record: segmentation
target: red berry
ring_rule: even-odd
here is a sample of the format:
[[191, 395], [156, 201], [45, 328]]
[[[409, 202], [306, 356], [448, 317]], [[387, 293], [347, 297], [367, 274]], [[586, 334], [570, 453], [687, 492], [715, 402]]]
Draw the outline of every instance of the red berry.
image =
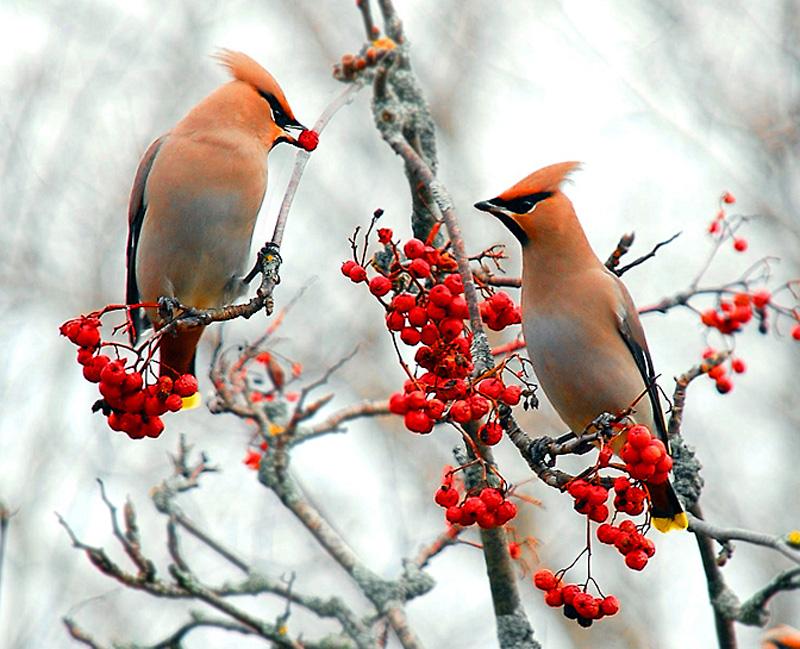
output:
[[463, 400], [457, 400], [452, 405], [449, 412], [449, 416], [457, 423], [466, 423], [471, 420], [471, 410], [468, 402]]
[[97, 384], [100, 381], [101, 373], [104, 367], [110, 362], [110, 357], [101, 354], [96, 356], [91, 363], [83, 367], [83, 375], [86, 380]]
[[500, 396], [500, 401], [510, 406], [517, 405], [520, 400], [522, 392], [522, 388], [516, 385], [512, 385], [505, 388]]
[[485, 502], [477, 496], [471, 496], [467, 498], [462, 506], [463, 511], [468, 514], [472, 514], [476, 516], [488, 510]]
[[146, 397], [145, 393], [142, 391], [137, 391], [129, 394], [122, 399], [122, 404], [124, 411], [132, 413], [138, 413], [143, 411], [145, 403]]
[[701, 320], [704, 325], [711, 327], [716, 327], [719, 322], [719, 315], [715, 309], [707, 309], [701, 313]]
[[460, 524], [462, 516], [462, 511], [460, 507], [456, 506], [452, 506], [448, 508], [445, 515], [446, 520], [452, 524]]
[[636, 464], [639, 460], [639, 454], [635, 448], [627, 441], [623, 446], [620, 453], [621, 458], [629, 465]]
[[111, 386], [121, 386], [125, 379], [126, 375], [124, 367], [124, 362], [118, 360], [106, 364], [103, 368], [100, 374], [101, 383]]
[[609, 515], [609, 510], [607, 506], [603, 504], [593, 505], [590, 510], [588, 516], [591, 520], [596, 522], [601, 523], [607, 520]]
[[408, 311], [407, 317], [410, 325], [417, 327], [423, 327], [428, 321], [428, 316], [426, 311], [423, 307], [415, 306]]
[[356, 264], [350, 268], [349, 277], [353, 283], [357, 283], [364, 282], [367, 277], [367, 272], [360, 264]]
[[668, 473], [672, 469], [673, 463], [672, 458], [665, 454], [655, 467], [657, 473]]
[[649, 444], [652, 437], [650, 431], [644, 425], [635, 425], [629, 429], [627, 436], [627, 442], [640, 452]]
[[736, 199], [735, 198], [731, 193], [726, 191], [722, 196], [721, 198], [724, 203], [728, 204], [732, 204], [734, 203]]
[[613, 489], [618, 493], [622, 493], [626, 491], [631, 485], [629, 479], [625, 476], [619, 476], [614, 480]]
[[79, 348], [77, 354], [77, 362], [82, 366], [86, 366], [93, 362], [94, 356], [94, 351], [91, 349]]
[[[440, 337], [438, 329], [435, 324], [429, 323], [422, 327], [421, 334], [421, 342], [426, 345], [433, 345], [438, 341]], [[426, 315], [427, 318], [427, 312]]]
[[405, 316], [398, 311], [392, 311], [387, 315], [386, 320], [387, 328], [391, 331], [401, 331], [405, 326]]
[[800, 324], [796, 324], [791, 331], [791, 335], [794, 340], [796, 340], [800, 341]]
[[143, 378], [140, 372], [135, 371], [127, 374], [123, 383], [122, 386], [123, 393], [129, 394], [141, 391], [144, 384]]
[[442, 485], [437, 491], [434, 498], [435, 502], [442, 507], [448, 508], [457, 504], [460, 498], [456, 489], [446, 485]]
[[766, 290], [761, 290], [754, 293], [752, 297], [753, 304], [758, 308], [764, 308], [770, 302], [771, 296], [770, 292]]
[[613, 452], [610, 446], [604, 446], [600, 451], [598, 457], [598, 465], [601, 467], [607, 467], [611, 461]]
[[316, 149], [319, 141], [319, 134], [312, 130], [303, 130], [300, 134], [297, 139], [298, 144], [305, 150], [310, 152]]
[[393, 393], [389, 399], [389, 409], [393, 414], [402, 415], [406, 414], [408, 408], [405, 395], [398, 393]]
[[592, 504], [603, 504], [607, 499], [608, 495], [608, 491], [603, 487], [599, 485], [595, 485], [587, 488], [587, 495], [588, 501]]
[[484, 379], [477, 384], [477, 391], [481, 394], [490, 399], [496, 400], [503, 393], [504, 389], [503, 382], [495, 378], [487, 378], [489, 379]]
[[448, 307], [453, 300], [453, 296], [448, 287], [444, 284], [437, 284], [431, 288], [428, 294], [428, 298], [430, 302], [439, 307], [444, 308]]
[[379, 275], [372, 278], [368, 284], [370, 292], [377, 297], [381, 297], [387, 294], [392, 289], [392, 282], [386, 276]]
[[414, 390], [406, 395], [406, 402], [409, 410], [419, 410], [424, 408], [427, 404], [425, 391], [420, 390]]
[[560, 588], [555, 588], [548, 590], [545, 594], [544, 600], [547, 605], [553, 607], [560, 607], [564, 604], [563, 597], [563, 590]]
[[180, 376], [174, 383], [172, 388], [175, 393], [182, 397], [189, 397], [197, 393], [199, 385], [196, 377], [191, 374], [187, 373]]
[[421, 278], [430, 276], [431, 268], [426, 260], [418, 258], [413, 260], [407, 269], [414, 277]]
[[455, 296], [447, 308], [449, 317], [465, 320], [469, 318], [469, 309], [466, 301], [463, 296]]
[[179, 394], [174, 393], [165, 398], [164, 404], [170, 412], [177, 412], [181, 410], [182, 406], [182, 399]]
[[626, 565], [633, 570], [640, 571], [645, 567], [648, 561], [648, 556], [643, 550], [636, 550], [626, 554], [625, 559]]
[[746, 372], [746, 364], [742, 359], [738, 358], [733, 358], [731, 364], [733, 371], [740, 374]]
[[618, 612], [620, 607], [618, 599], [615, 596], [611, 595], [605, 597], [600, 605], [600, 610], [606, 615], [610, 616], [614, 615]]
[[488, 510], [493, 511], [502, 503], [504, 499], [500, 491], [494, 488], [487, 487], [482, 490], [480, 494], [481, 500], [485, 503]]
[[481, 442], [486, 445], [489, 446], [497, 444], [502, 438], [503, 430], [499, 423], [493, 422], [489, 422], [480, 427], [478, 432], [478, 436]]
[[433, 427], [433, 422], [430, 417], [422, 411], [418, 410], [410, 410], [405, 414], [404, 421], [405, 425], [410, 431], [423, 434], [430, 433]]
[[425, 244], [417, 238], [413, 238], [408, 240], [404, 246], [403, 250], [405, 254], [409, 259], [413, 259], [421, 257], [424, 253], [425, 249]]
[[402, 293], [395, 296], [390, 303], [390, 307], [392, 310], [402, 314], [409, 312], [416, 304], [416, 299], [414, 295], [407, 293]]
[[734, 249], [739, 252], [747, 251], [748, 244], [747, 240], [743, 238], [734, 238], [733, 245]]
[[515, 504], [508, 500], [504, 500], [497, 508], [495, 511], [495, 516], [498, 522], [498, 525], [502, 525], [514, 518], [517, 514], [517, 509]]
[[478, 420], [487, 414], [491, 408], [489, 401], [485, 398], [479, 395], [473, 395], [468, 400], [471, 413], [471, 418], [474, 420]]
[[708, 233], [711, 234], [715, 234], [719, 232], [721, 228], [720, 221], [715, 219], [709, 224], [708, 229]]
[[586, 481], [582, 479], [578, 479], [571, 481], [567, 489], [567, 490], [570, 495], [577, 500], [585, 499], [588, 495], [588, 491], [590, 487]]
[[574, 599], [574, 597], [581, 592], [579, 587], [574, 584], [568, 584], [562, 588], [562, 597], [564, 604], [572, 606]]
[[414, 346], [418, 344], [421, 340], [421, 336], [420, 332], [416, 329], [411, 327], [406, 327], [401, 330], [400, 336], [401, 340], [406, 344], [410, 346]]
[[480, 528], [485, 529], [491, 529], [497, 527], [498, 523], [495, 516], [493, 512], [487, 510], [480, 512], [476, 515], [476, 521]]
[[439, 326], [439, 331], [443, 339], [447, 342], [451, 342], [461, 334], [464, 326], [461, 320], [449, 318], [442, 321]]
[[460, 294], [464, 292], [463, 284], [461, 276], [457, 273], [453, 273], [444, 278], [444, 284], [450, 291], [454, 295]]
[[351, 270], [358, 264], [352, 260], [347, 260], [342, 263], [341, 267], [341, 271], [344, 276], [349, 277]]
[[534, 584], [538, 589], [546, 591], [553, 589], [557, 586], [558, 581], [554, 574], [549, 570], [545, 569], [541, 569], [534, 574], [533, 581]]
[[78, 331], [74, 342], [81, 347], [86, 348], [95, 348], [100, 343], [101, 337], [98, 327], [90, 324], [83, 324]]
[[716, 380], [716, 387], [717, 391], [721, 394], [725, 394], [729, 392], [733, 389], [733, 384], [731, 380], [727, 377], [721, 377]]
[[619, 533], [619, 529], [609, 524], [605, 523], [598, 526], [596, 534], [598, 539], [601, 543], [608, 544], [613, 544], [616, 538]]
[[380, 243], [385, 245], [390, 243], [392, 239], [393, 235], [393, 231], [388, 228], [379, 228], [377, 231], [378, 239]]
[[642, 450], [640, 456], [643, 463], [656, 465], [665, 455], [665, 451], [663, 447], [655, 444], [651, 444]]
[[445, 408], [445, 404], [440, 400], [435, 398], [428, 401], [425, 406], [425, 411], [428, 416], [433, 419], [437, 420], [441, 418], [444, 412]]
[[591, 620], [596, 618], [599, 612], [599, 605], [593, 596], [587, 593], [577, 593], [573, 599], [573, 606], [581, 617]]

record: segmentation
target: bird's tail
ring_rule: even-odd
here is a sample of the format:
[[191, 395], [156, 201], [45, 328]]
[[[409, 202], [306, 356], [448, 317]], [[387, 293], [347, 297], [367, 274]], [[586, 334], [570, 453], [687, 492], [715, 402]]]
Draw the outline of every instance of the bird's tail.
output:
[[688, 519], [670, 481], [668, 481], [657, 485], [649, 484], [647, 485], [650, 496], [652, 521], [653, 526], [659, 531], [665, 533], [670, 531], [688, 529]]
[[[173, 380], [186, 373], [196, 375], [195, 366], [197, 345], [204, 330], [203, 326], [190, 329], [173, 334], [167, 333], [162, 336], [160, 344], [160, 376], [169, 376]], [[193, 409], [199, 406], [201, 402], [199, 391], [192, 396], [183, 399], [183, 410]]]

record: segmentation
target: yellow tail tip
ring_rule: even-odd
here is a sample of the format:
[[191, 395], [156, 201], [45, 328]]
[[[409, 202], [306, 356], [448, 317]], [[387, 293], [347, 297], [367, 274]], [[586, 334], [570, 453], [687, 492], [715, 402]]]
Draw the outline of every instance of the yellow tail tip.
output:
[[681, 512], [670, 518], [653, 518], [651, 521], [653, 525], [659, 532], [666, 533], [673, 530], [684, 530], [688, 528], [688, 519], [685, 512]]
[[190, 410], [198, 407], [202, 404], [202, 399], [199, 392], [197, 392], [189, 397], [182, 398], [182, 406], [181, 410]]

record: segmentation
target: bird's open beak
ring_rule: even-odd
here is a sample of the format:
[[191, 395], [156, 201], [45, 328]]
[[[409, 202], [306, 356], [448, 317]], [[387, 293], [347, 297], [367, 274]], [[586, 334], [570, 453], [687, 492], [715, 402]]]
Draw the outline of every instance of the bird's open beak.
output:
[[282, 128], [285, 134], [285, 141], [297, 147], [303, 148], [296, 137], [292, 135], [289, 131], [297, 131], [298, 136], [304, 131], [309, 130], [299, 122], [295, 121], [287, 124]]

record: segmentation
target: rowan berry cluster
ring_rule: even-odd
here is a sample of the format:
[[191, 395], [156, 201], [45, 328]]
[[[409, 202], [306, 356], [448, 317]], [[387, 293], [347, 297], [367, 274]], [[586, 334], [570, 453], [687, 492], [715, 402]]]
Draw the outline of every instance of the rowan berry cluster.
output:
[[668, 479], [668, 475], [673, 465], [672, 458], [668, 455], [664, 442], [652, 435], [648, 428], [642, 425], [635, 425], [627, 430], [627, 439], [620, 452], [620, 456], [626, 463], [626, 469], [632, 478], [656, 485], [665, 483]]
[[599, 526], [596, 533], [598, 540], [602, 543], [614, 546], [624, 557], [626, 565], [633, 570], [640, 571], [645, 567], [648, 561], [655, 553], [655, 544], [643, 535], [632, 521], [626, 519], [617, 526], [605, 523]]
[[483, 529], [489, 529], [503, 526], [515, 517], [517, 513], [516, 505], [499, 489], [487, 487], [472, 495], [468, 493], [462, 494], [454, 482], [453, 473], [446, 473], [441, 485], [434, 496], [434, 501], [440, 506], [446, 509], [445, 517], [449, 524], [467, 527], [476, 523]]
[[731, 300], [720, 300], [718, 308], [710, 308], [701, 312], [701, 322], [708, 327], [716, 329], [721, 333], [728, 335], [740, 332], [743, 326], [752, 320], [754, 315], [761, 324], [760, 329], [766, 331], [767, 321], [767, 312], [766, 308], [772, 298], [768, 291], [762, 290], [751, 293], [744, 292], [736, 293]]
[[563, 584], [561, 577], [564, 571], [555, 574], [549, 570], [543, 569], [534, 573], [533, 582], [536, 587], [545, 592], [545, 601], [547, 605], [556, 608], [563, 607], [563, 614], [569, 619], [574, 619], [581, 627], [590, 627], [594, 621], [616, 614], [620, 608], [618, 599], [612, 595], [601, 597], [596, 597], [587, 592], [587, 585], [581, 586], [577, 584]]
[[708, 233], [713, 236], [720, 238], [731, 237], [734, 251], [741, 252], [747, 251], [748, 243], [745, 238], [733, 236], [739, 224], [732, 224], [727, 220], [724, 204], [730, 205], [736, 202], [735, 197], [729, 192], [724, 192], [720, 198], [720, 207], [715, 217], [708, 226]]
[[[369, 263], [378, 273], [367, 282], [368, 274], [364, 261], [349, 260], [342, 263], [341, 272], [355, 283], [367, 283], [370, 291], [386, 308], [386, 327], [407, 346], [417, 347], [414, 358], [417, 368], [405, 383], [403, 390], [390, 396], [390, 412], [404, 417], [405, 426], [412, 432], [424, 434], [431, 432], [435, 423], [446, 420], [459, 424], [477, 422], [490, 414], [490, 420], [479, 428], [479, 438], [486, 445], [496, 444], [503, 437], [497, 414], [499, 404], [518, 405], [523, 393], [521, 386], [504, 384], [500, 374], [502, 367], [491, 376], [475, 381], [471, 380], [473, 365], [471, 351], [472, 334], [466, 324], [470, 316], [456, 262], [445, 248], [437, 248], [414, 238], [406, 241], [401, 250], [390, 229], [382, 228], [377, 231], [379, 242], [385, 246]], [[520, 322], [520, 311], [506, 293], [495, 293], [480, 304], [480, 310], [488, 325], [497, 330]]]
[[[729, 392], [733, 389], [733, 383], [728, 371], [725, 362], [707, 368], [705, 371], [708, 377], [715, 382], [717, 391], [721, 394], [725, 394]], [[730, 358], [730, 368], [733, 373], [740, 374], [744, 373], [747, 368], [743, 359], [739, 358]], [[708, 348], [704, 351], [702, 356], [704, 360], [712, 359], [717, 355], [718, 351], [712, 348]]]
[[83, 368], [83, 375], [89, 382], [97, 383], [102, 399], [95, 404], [94, 410], [100, 410], [106, 415], [108, 424], [112, 430], [125, 432], [132, 440], [147, 437], [156, 438], [164, 431], [164, 424], [160, 417], [168, 412], [176, 412], [182, 408], [184, 398], [192, 396], [198, 391], [198, 381], [192, 374], [185, 374], [174, 380], [168, 376], [162, 376], [147, 384], [148, 362], [134, 362], [130, 367], [122, 357], [114, 359], [99, 352], [104, 345], [114, 346], [117, 350], [123, 346], [113, 343], [103, 343], [100, 332], [102, 312], [67, 321], [60, 328], [60, 333], [79, 347], [77, 361]]

